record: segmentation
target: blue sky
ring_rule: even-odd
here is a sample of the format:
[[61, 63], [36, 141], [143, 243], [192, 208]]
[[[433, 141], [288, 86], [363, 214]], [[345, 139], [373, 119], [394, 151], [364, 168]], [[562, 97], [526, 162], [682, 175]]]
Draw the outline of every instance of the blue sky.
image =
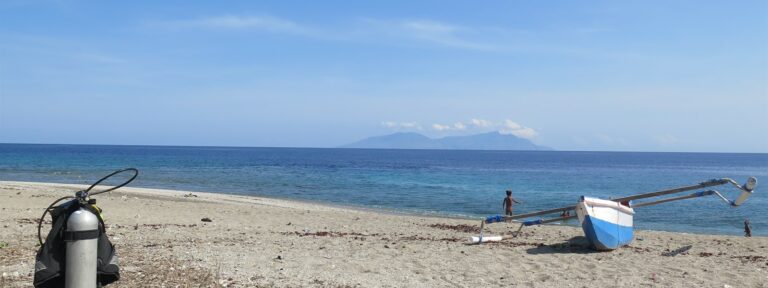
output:
[[367, 137], [401, 131], [415, 131], [434, 137], [496, 131], [517, 135], [562, 150], [758, 152], [768, 152], [768, 1], [445, 1], [209, 1], [17, 1], [0, 1], [0, 142], [254, 146], [334, 147]]

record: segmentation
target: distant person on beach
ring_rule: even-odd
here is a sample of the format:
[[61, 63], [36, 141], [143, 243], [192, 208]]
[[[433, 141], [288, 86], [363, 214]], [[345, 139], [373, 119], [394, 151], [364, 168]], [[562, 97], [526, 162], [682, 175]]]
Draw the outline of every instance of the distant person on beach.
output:
[[506, 194], [507, 196], [503, 201], [503, 206], [505, 210], [505, 215], [508, 216], [512, 216], [513, 214], [513, 201], [514, 203], [523, 204], [512, 197], [512, 190], [506, 190]]
[[751, 237], [751, 227], [748, 219], [745, 219], [744, 224], [745, 237]]

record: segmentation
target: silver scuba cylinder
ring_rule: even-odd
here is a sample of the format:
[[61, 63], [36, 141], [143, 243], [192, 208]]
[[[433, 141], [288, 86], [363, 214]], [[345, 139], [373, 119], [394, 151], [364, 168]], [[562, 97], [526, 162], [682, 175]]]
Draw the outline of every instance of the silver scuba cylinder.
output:
[[65, 288], [97, 288], [97, 260], [99, 228], [99, 221], [96, 215], [86, 209], [80, 208], [69, 216], [64, 237], [66, 244]]

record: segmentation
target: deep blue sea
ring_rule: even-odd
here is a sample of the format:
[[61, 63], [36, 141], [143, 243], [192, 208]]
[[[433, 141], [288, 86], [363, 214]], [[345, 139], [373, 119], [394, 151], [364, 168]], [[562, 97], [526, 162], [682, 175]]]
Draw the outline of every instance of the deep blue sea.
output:
[[[146, 146], [55, 145], [0, 144], [0, 180], [51, 182], [89, 184], [118, 168], [137, 167], [142, 173], [130, 186], [265, 196], [383, 209], [397, 212], [465, 217], [481, 217], [501, 213], [505, 189], [513, 189], [515, 198], [524, 203], [515, 206], [516, 214], [575, 204], [581, 195], [608, 198], [695, 184], [709, 179], [727, 177], [742, 183], [750, 176], [758, 177], [758, 186], [752, 197], [741, 207], [731, 208], [713, 196], [675, 202], [636, 209], [635, 227], [644, 229], [700, 233], [743, 235], [743, 219], [749, 218], [755, 235], [768, 235], [768, 154], [676, 153], [517, 151], [396, 150], [356, 149], [189, 147]], [[733, 198], [738, 192], [728, 185], [714, 188]]]

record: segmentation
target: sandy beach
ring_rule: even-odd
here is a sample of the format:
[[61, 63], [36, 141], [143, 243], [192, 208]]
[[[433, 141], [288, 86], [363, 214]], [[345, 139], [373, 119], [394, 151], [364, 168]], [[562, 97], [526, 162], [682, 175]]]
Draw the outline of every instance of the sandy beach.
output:
[[[467, 237], [475, 236], [480, 221], [393, 214], [292, 201], [222, 194], [135, 188], [123, 188], [115, 192], [97, 195], [98, 204], [103, 210], [109, 234], [119, 253], [122, 279], [109, 287], [494, 287], [498, 286], [553, 287], [768, 287], [768, 238], [639, 231], [632, 245], [612, 252], [595, 252], [588, 249], [580, 228], [556, 226], [526, 227], [520, 236], [497, 243], [466, 245]], [[0, 287], [31, 287], [34, 258], [37, 248], [37, 222], [44, 209], [55, 199], [72, 194], [85, 186], [18, 182], [0, 182]], [[486, 234], [501, 235], [517, 229], [518, 223], [491, 224]]]

